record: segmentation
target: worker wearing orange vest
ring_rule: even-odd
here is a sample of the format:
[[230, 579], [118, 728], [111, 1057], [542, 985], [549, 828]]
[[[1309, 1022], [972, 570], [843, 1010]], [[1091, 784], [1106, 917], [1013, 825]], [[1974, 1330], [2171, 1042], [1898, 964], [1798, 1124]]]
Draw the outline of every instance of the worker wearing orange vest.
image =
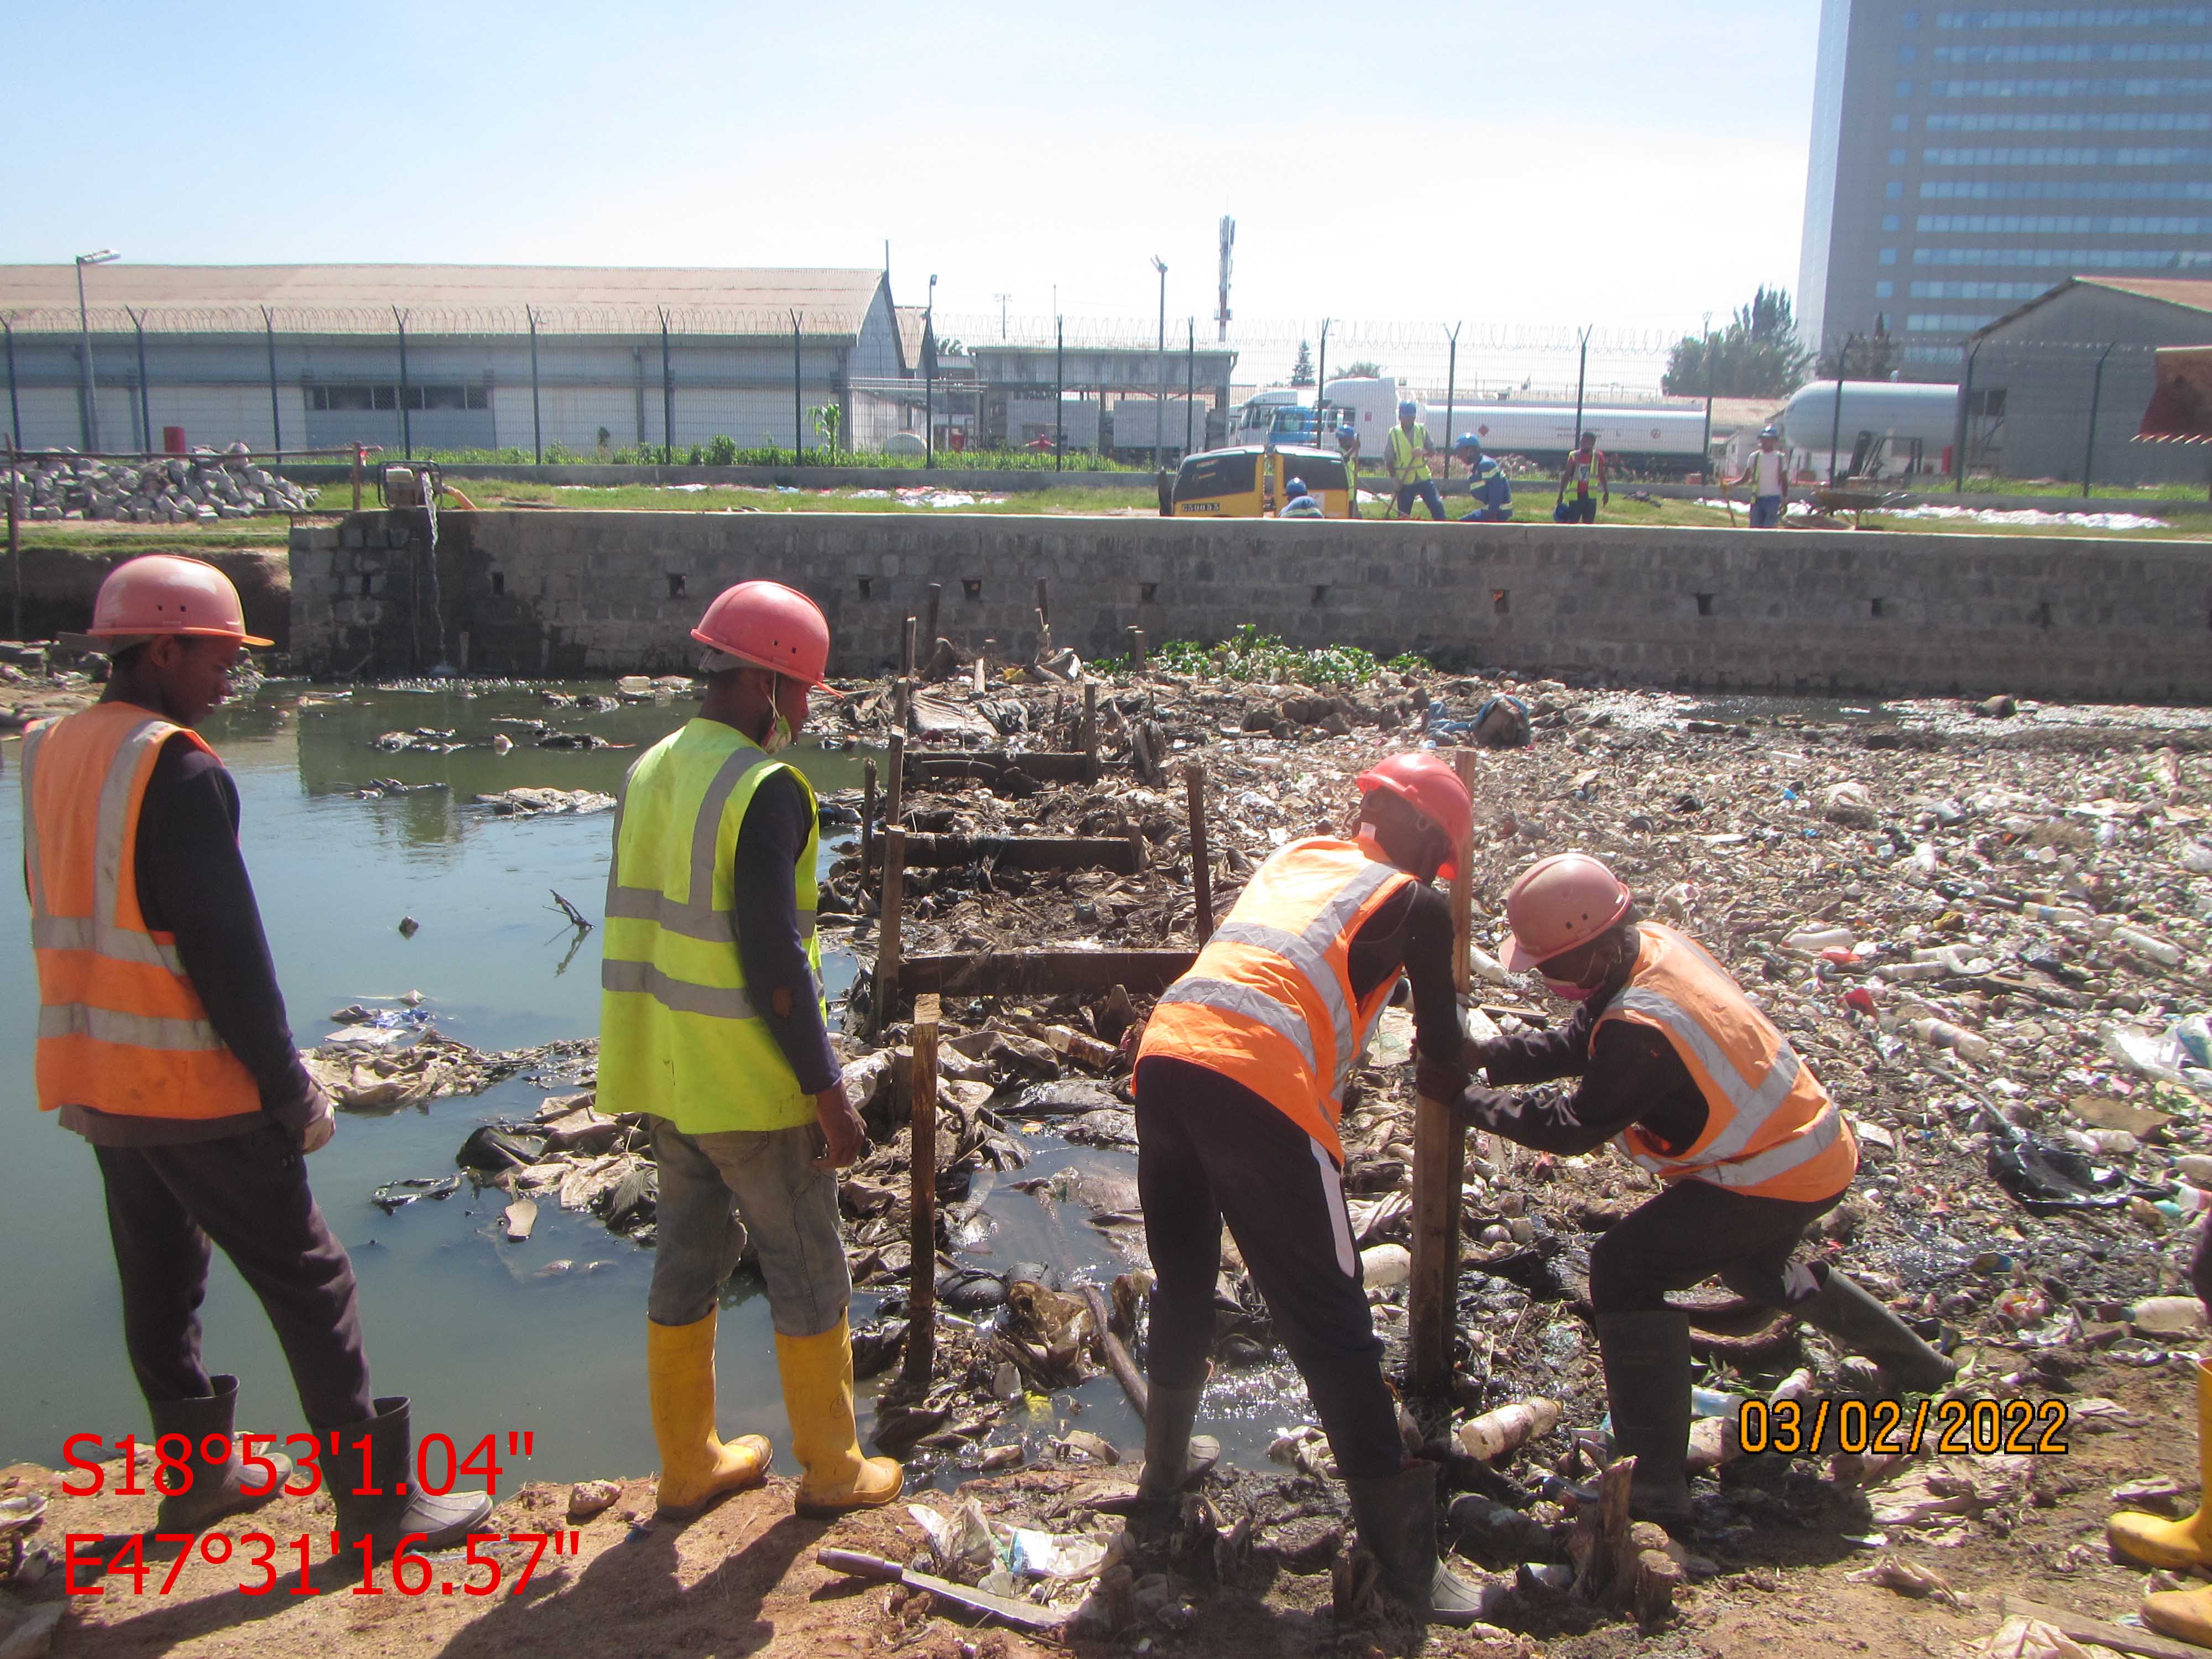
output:
[[108, 690], [97, 706], [29, 728], [23, 744], [24, 863], [40, 994], [35, 1073], [40, 1104], [94, 1147], [120, 1281], [125, 1345], [163, 1454], [185, 1458], [184, 1475], [167, 1477], [155, 1529], [186, 1534], [270, 1501], [293, 1465], [271, 1451], [241, 1459], [232, 1440], [237, 1379], [203, 1369], [198, 1318], [213, 1243], [221, 1247], [261, 1300], [283, 1347], [309, 1425], [343, 1443], [349, 1480], [331, 1479], [339, 1553], [350, 1558], [366, 1538], [385, 1557], [405, 1537], [424, 1549], [455, 1544], [490, 1514], [483, 1493], [434, 1498], [412, 1491], [409, 1401], [371, 1395], [350, 1261], [316, 1208], [301, 1159], [332, 1138], [334, 1110], [295, 1051], [253, 895], [236, 842], [238, 796], [228, 774], [194, 727], [228, 696], [230, 672], [244, 646], [271, 643], [246, 634], [236, 588], [211, 564], [155, 554], [119, 565], [100, 586], [90, 631], [112, 657]]
[[1165, 1499], [1201, 1474], [1218, 1449], [1190, 1436], [1212, 1345], [1221, 1228], [1225, 1223], [1310, 1394], [1351, 1497], [1360, 1534], [1395, 1593], [1425, 1615], [1464, 1624], [1480, 1616], [1477, 1593], [1438, 1563], [1434, 1465], [1407, 1458], [1380, 1358], [1340, 1182], [1343, 1100], [1373, 1025], [1403, 974], [1410, 978], [1420, 1050], [1450, 1063], [1466, 1059], [1451, 971], [1449, 905], [1431, 884], [1465, 840], [1473, 815], [1468, 791], [1445, 762], [1426, 753], [1389, 757], [1357, 780], [1364, 795], [1353, 837], [1316, 836], [1290, 842], [1261, 864], [1190, 970], [1163, 995], [1138, 1044], [1134, 1079], [1140, 1199], [1157, 1283], [1152, 1296], [1146, 1455], [1139, 1496]]
[[1617, 1443], [1638, 1459], [1632, 1508], [1642, 1518], [1680, 1523], [1690, 1513], [1684, 1470], [1692, 1412], [1689, 1318], [1664, 1298], [1714, 1275], [1759, 1308], [1784, 1310], [1881, 1364], [1888, 1384], [1929, 1391], [1949, 1382], [1954, 1368], [1880, 1302], [1837, 1271], [1791, 1260], [1805, 1227], [1843, 1198], [1858, 1164], [1855, 1142], [1836, 1104], [1788, 1042], [1712, 957], [1681, 932], [1638, 918], [1627, 888], [1597, 859], [1568, 853], [1539, 860], [1516, 882], [1507, 898], [1509, 968], [1535, 970], [1577, 1013], [1564, 1029], [1468, 1045], [1490, 1084], [1524, 1084], [1575, 1075], [1583, 1080], [1571, 1097], [1516, 1097], [1456, 1084], [1425, 1060], [1422, 1089], [1459, 1100], [1463, 1119], [1522, 1145], [1564, 1154], [1587, 1152], [1611, 1139], [1665, 1189], [1607, 1231], [1590, 1253], [1589, 1291]]

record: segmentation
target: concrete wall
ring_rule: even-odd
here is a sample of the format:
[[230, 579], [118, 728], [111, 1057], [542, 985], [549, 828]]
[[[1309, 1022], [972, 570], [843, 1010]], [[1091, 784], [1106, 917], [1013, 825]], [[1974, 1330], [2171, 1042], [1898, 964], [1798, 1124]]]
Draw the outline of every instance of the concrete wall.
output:
[[[1152, 641], [1218, 639], [1247, 622], [1301, 645], [1357, 644], [1384, 656], [1411, 649], [1452, 659], [1659, 685], [1893, 694], [2011, 692], [2055, 697], [2212, 702], [2212, 546], [2166, 542], [1797, 532], [1760, 532], [1583, 527], [1000, 516], [481, 512], [443, 514], [437, 562], [447, 655], [477, 672], [526, 675], [683, 670], [693, 653], [687, 633], [714, 592], [737, 580], [771, 576], [802, 587], [821, 602], [832, 626], [834, 673], [872, 675], [895, 659], [904, 617], [922, 611], [928, 582], [943, 584], [939, 631], [973, 647], [992, 635], [1009, 655], [1033, 647], [1036, 580], [1048, 580], [1055, 641], [1091, 656], [1122, 651], [1127, 627], [1142, 626]], [[310, 670], [407, 672], [438, 659], [421, 514], [366, 514], [293, 533], [294, 653]]]

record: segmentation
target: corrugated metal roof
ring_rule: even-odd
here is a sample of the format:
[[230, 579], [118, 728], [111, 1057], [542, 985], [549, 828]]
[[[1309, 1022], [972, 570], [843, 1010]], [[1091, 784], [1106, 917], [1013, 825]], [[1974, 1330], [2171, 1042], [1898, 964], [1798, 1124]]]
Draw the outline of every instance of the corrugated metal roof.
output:
[[[145, 315], [147, 328], [167, 332], [260, 331], [265, 307], [281, 331], [387, 332], [396, 307], [412, 331], [428, 333], [526, 331], [534, 313], [541, 328], [560, 332], [657, 331], [665, 308], [672, 329], [685, 332], [770, 333], [787, 331], [794, 312], [806, 336], [855, 337], [884, 276], [872, 270], [587, 267], [425, 264], [164, 265], [121, 262], [87, 270], [87, 285], [94, 328], [130, 329], [131, 310]], [[71, 265], [0, 265], [0, 313], [19, 328], [76, 327], [76, 277]]]
[[1965, 337], [1976, 341], [1996, 333], [2062, 295], [2079, 286], [2094, 286], [2194, 310], [2212, 312], [2212, 281], [2175, 279], [2144, 279], [2094, 276], [2069, 277]]
[[2159, 279], [2125, 278], [2093, 276], [2081, 278], [2082, 282], [2195, 310], [2212, 313], [2212, 280]]

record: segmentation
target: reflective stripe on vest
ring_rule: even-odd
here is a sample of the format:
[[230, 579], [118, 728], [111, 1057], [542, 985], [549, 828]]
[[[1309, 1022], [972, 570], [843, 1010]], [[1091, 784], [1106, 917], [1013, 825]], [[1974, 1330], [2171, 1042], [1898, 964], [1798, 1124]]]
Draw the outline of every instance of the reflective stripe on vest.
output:
[[137, 905], [135, 842], [143, 798], [163, 744], [179, 733], [205, 750], [198, 736], [131, 704], [113, 702], [31, 728], [23, 748], [24, 866], [40, 988], [36, 1072], [40, 1108], [76, 1105], [116, 1115], [206, 1120], [259, 1110], [259, 1088], [209, 1022], [172, 938], [149, 931]]
[[[746, 986], [733, 920], [735, 847], [746, 811], [757, 788], [784, 767], [732, 727], [696, 718], [642, 756], [625, 780], [615, 817], [602, 964], [601, 1098], [609, 1110], [650, 1112], [670, 1119], [686, 1133], [781, 1128], [811, 1121], [814, 1111]], [[805, 795], [811, 820], [806, 842], [793, 872], [793, 895], [813, 983], [807, 989], [819, 1000], [819, 957], [815, 936], [818, 829], [811, 787], [793, 769]]]
[[1425, 458], [1429, 441], [1425, 425], [1417, 422], [1410, 434], [1401, 427], [1393, 424], [1388, 434], [1389, 463], [1391, 474], [1400, 483], [1425, 482], [1431, 477]]
[[1617, 1142], [1632, 1160], [1664, 1179], [1694, 1178], [1760, 1195], [1817, 1200], [1841, 1191], [1856, 1169], [1856, 1153], [1836, 1105], [1789, 1042], [1714, 961], [1685, 936], [1661, 925], [1645, 923], [1644, 948], [1630, 984], [1599, 1017], [1645, 1025], [1663, 1034], [1695, 1079], [1707, 1103], [1708, 1122], [1698, 1142], [1678, 1154], [1666, 1152], [1649, 1136], [1632, 1127]]
[[[1206, 1066], [1248, 1087], [1283, 1110], [1340, 1161], [1343, 1151], [1335, 1129], [1343, 1096], [1375, 1018], [1388, 999], [1391, 981], [1379, 985], [1362, 1008], [1350, 996], [1349, 940], [1366, 915], [1413, 878], [1352, 843], [1320, 838], [1289, 845], [1264, 865], [1188, 974], [1161, 996], [1139, 1055], [1166, 1054]], [[1279, 924], [1285, 913], [1310, 898], [1305, 884], [1326, 878], [1333, 868], [1341, 874], [1336, 886], [1296, 929]], [[1287, 1065], [1246, 1041], [1257, 1029], [1287, 1043], [1297, 1065]]]

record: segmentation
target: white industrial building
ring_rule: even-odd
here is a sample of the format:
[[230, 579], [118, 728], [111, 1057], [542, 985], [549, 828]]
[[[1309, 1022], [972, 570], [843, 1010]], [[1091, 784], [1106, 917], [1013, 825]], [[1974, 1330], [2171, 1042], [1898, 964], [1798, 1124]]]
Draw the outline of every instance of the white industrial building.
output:
[[[120, 453], [244, 441], [260, 453], [373, 442], [389, 451], [509, 448], [583, 458], [617, 449], [689, 448], [725, 435], [739, 447], [823, 447], [817, 410], [836, 408], [841, 447], [878, 449], [893, 431], [920, 428], [919, 356], [908, 348], [883, 270], [419, 265], [162, 266], [118, 263], [87, 268], [82, 331], [76, 272], [70, 264], [0, 266], [0, 317], [8, 342], [6, 425], [22, 448], [94, 447]], [[88, 333], [95, 398], [86, 407], [83, 343]]]

